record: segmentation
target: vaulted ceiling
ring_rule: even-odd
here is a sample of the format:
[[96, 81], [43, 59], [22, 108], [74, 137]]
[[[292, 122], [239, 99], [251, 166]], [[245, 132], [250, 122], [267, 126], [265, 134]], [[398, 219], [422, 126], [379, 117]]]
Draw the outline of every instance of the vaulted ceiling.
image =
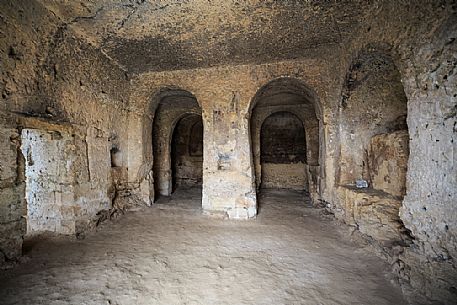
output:
[[66, 22], [75, 33], [100, 49], [120, 65], [132, 73], [193, 68], [230, 64], [258, 63], [304, 57], [320, 46], [338, 44], [358, 26], [371, 1], [355, 0], [237, 0], [93, 0], [79, 1], [57, 0], [38, 0], [51, 12]]

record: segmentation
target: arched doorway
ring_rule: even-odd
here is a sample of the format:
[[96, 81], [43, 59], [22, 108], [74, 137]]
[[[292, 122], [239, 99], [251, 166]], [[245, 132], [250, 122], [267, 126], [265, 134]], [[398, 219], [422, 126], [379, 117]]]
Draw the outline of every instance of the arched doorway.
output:
[[320, 165], [321, 136], [320, 131], [320, 111], [316, 94], [301, 81], [293, 78], [283, 77], [274, 80], [261, 87], [252, 100], [251, 109], [250, 129], [256, 187], [258, 192], [263, 188], [270, 187], [308, 191], [313, 199], [318, 199], [320, 192], [320, 181], [323, 174]]
[[201, 187], [202, 177], [203, 145], [203, 127], [201, 113], [201, 109], [196, 99], [190, 92], [179, 89], [169, 89], [162, 92], [154, 115], [152, 138], [153, 136], [153, 169], [155, 196], [156, 199], [161, 196], [170, 196], [175, 190], [181, 186], [197, 186]]

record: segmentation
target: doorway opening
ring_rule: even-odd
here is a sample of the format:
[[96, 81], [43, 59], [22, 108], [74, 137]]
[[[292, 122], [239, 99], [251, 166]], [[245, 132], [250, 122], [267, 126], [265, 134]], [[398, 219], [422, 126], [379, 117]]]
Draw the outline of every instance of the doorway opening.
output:
[[155, 112], [153, 127], [153, 171], [154, 179], [155, 199], [171, 196], [176, 191], [192, 192], [192, 197], [199, 196], [198, 200], [201, 204], [201, 200], [203, 169], [203, 125], [201, 113], [201, 109], [196, 99], [190, 92], [179, 89], [168, 89], [161, 92]]
[[320, 130], [320, 110], [316, 94], [300, 80], [292, 78], [284, 77], [272, 81], [260, 88], [252, 100], [251, 109], [250, 130], [255, 181], [260, 206], [262, 199], [261, 193], [271, 189], [302, 192], [310, 196], [312, 200], [318, 200], [320, 196], [320, 183], [323, 173], [320, 164], [320, 152], [323, 145]]

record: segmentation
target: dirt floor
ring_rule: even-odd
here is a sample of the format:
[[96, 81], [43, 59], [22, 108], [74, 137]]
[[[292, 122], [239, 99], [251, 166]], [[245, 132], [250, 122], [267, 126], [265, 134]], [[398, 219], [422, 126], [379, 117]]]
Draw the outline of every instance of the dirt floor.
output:
[[209, 218], [200, 214], [198, 190], [177, 191], [171, 199], [163, 198], [151, 208], [129, 213], [115, 221], [106, 223], [95, 232], [88, 234], [84, 240], [65, 238], [51, 238], [28, 244], [28, 260], [13, 270], [1, 271], [0, 280], [0, 304], [44, 304], [48, 305], [67, 304], [261, 304], [273, 305], [282, 304], [353, 304], [406, 304], [399, 289], [388, 280], [389, 267], [368, 251], [353, 244], [333, 221], [319, 216], [319, 210], [312, 208], [303, 194], [295, 192], [277, 191], [264, 191], [260, 197], [261, 209], [256, 221], [232, 221]]

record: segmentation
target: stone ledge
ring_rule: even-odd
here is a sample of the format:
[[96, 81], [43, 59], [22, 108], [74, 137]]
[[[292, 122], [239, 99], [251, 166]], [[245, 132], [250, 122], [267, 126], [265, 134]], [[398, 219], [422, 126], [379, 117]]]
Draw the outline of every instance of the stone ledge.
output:
[[382, 244], [391, 243], [403, 240], [403, 225], [399, 216], [399, 211], [402, 201], [401, 197], [393, 196], [380, 190], [368, 189], [360, 189], [350, 186], [340, 186], [337, 190], [338, 195], [341, 205], [345, 211], [342, 217], [347, 224], [355, 226], [364, 234], [368, 235]]

